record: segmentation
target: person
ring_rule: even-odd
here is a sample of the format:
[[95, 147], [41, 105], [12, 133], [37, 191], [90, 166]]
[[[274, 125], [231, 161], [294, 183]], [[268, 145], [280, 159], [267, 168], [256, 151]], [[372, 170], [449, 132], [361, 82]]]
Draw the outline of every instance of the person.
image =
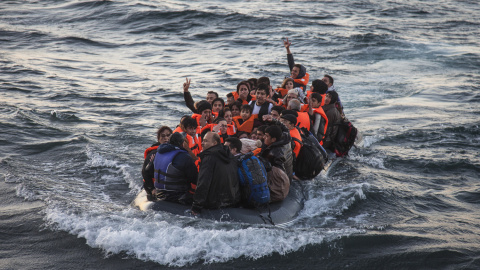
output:
[[286, 96], [289, 90], [293, 89], [294, 87], [294, 81], [292, 78], [288, 77], [286, 78], [285, 78], [280, 86], [276, 89], [274, 90], [279, 94], [279, 98], [282, 98]]
[[193, 204], [191, 210], [194, 215], [199, 214], [203, 208], [213, 209], [229, 207], [234, 207], [238, 205], [240, 201], [240, 193], [236, 159], [231, 153], [228, 147], [221, 144], [219, 135], [213, 132], [208, 132], [205, 136], [202, 142], [203, 151], [200, 155], [201, 160], [196, 189], [193, 200]]
[[252, 97], [250, 93], [250, 83], [247, 81], [243, 81], [239, 83], [238, 82], [236, 92], [232, 92], [232, 93], [234, 96], [236, 101], [238, 101], [242, 104], [248, 104], [252, 99]]
[[302, 105], [299, 100], [295, 99], [291, 99], [288, 106], [290, 110], [295, 111], [297, 114], [297, 123], [296, 125], [301, 128], [303, 127], [307, 129], [308, 130], [310, 130], [311, 123], [310, 122], [310, 117], [308, 112], [303, 112], [301, 111], [302, 107]]
[[[322, 81], [326, 84], [328, 88], [326, 92], [326, 93], [334, 91], [336, 92], [336, 89], [334, 85], [334, 81], [333, 77], [327, 74], [326, 73], [322, 79]], [[340, 99], [340, 97], [338, 97], [338, 101], [337, 99], [338, 104], [337, 108], [340, 108], [343, 112], [343, 105]], [[342, 111], [341, 113], [342, 115]]]
[[143, 186], [147, 194], [147, 199], [150, 201], [154, 200], [155, 190], [154, 184], [155, 180], [154, 175], [154, 168], [153, 161], [159, 145], [167, 143], [172, 133], [172, 129], [167, 126], [161, 126], [157, 131], [157, 142], [145, 150], [144, 155], [144, 163], [142, 167]]
[[[270, 202], [282, 201], [288, 195], [290, 184], [290, 180], [293, 176], [293, 162], [291, 146], [291, 139], [289, 134], [283, 124], [281, 126], [277, 125], [271, 125], [267, 127], [265, 131], [264, 142], [262, 149], [259, 155], [271, 163], [272, 169], [267, 174], [267, 180], [270, 191]], [[267, 122], [269, 116], [263, 116]]]
[[295, 158], [297, 158], [302, 146], [302, 139], [300, 134], [296, 127], [297, 121], [297, 117], [295, 116], [293, 111], [288, 110], [284, 110], [281, 117], [280, 118], [280, 122], [286, 126], [294, 143], [294, 147], [292, 150], [295, 155]]
[[235, 157], [242, 155], [241, 151], [242, 149], [242, 141], [238, 138], [234, 137], [230, 137], [226, 139], [224, 145], [228, 147], [232, 155]]
[[240, 116], [242, 104], [240, 101], [235, 101], [233, 104], [229, 105], [233, 117], [238, 116]]
[[236, 127], [234, 122], [233, 121], [233, 115], [231, 110], [229, 107], [225, 107], [224, 110], [224, 118], [227, 122], [228, 127], [227, 132], [227, 134], [231, 136], [236, 134]]
[[199, 136], [197, 134], [197, 130], [198, 124], [196, 120], [189, 116], [187, 116], [182, 119], [180, 126], [181, 130], [182, 131], [178, 133], [182, 133], [184, 135], [188, 142], [188, 147], [185, 148], [189, 153], [194, 160], [198, 159], [198, 155], [201, 151], [201, 147], [200, 140]]
[[234, 95], [231, 93], [229, 93], [226, 95], [227, 99], [227, 106], [228, 106], [232, 105], [235, 101]]
[[266, 125], [262, 125], [257, 128], [257, 140], [261, 141], [263, 144], [265, 134], [265, 130], [267, 126]]
[[280, 119], [280, 115], [285, 108], [282, 106], [273, 106], [270, 114], [272, 115], [273, 119], [279, 120]]
[[328, 119], [328, 124], [323, 145], [324, 149], [334, 152], [334, 147], [333, 143], [337, 134], [338, 130], [338, 126], [341, 122], [342, 118], [340, 114], [335, 105], [336, 101], [337, 101], [338, 95], [335, 91], [333, 91], [326, 94], [325, 104], [322, 108], [324, 111]]
[[[187, 107], [194, 113], [198, 113], [196, 106], [195, 108], [195, 103], [189, 91], [190, 83], [191, 83], [191, 79], [186, 78], [186, 82], [183, 85], [184, 95], [184, 99]], [[207, 102], [212, 103], [214, 99], [219, 97], [217, 93], [213, 91], [209, 91], [207, 94], [206, 99]]]
[[304, 91], [305, 91], [309, 81], [309, 75], [306, 71], [306, 69], [303, 65], [297, 64], [296, 65], [292, 54], [290, 50], [291, 42], [290, 43], [287, 37], [283, 42], [284, 42], [284, 47], [286, 48], [287, 52], [287, 57], [288, 63], [291, 73], [291, 78], [294, 79], [294, 87], [299, 87]]
[[[254, 127], [259, 126], [262, 124], [257, 120], [258, 115], [252, 115], [252, 113], [253, 109], [252, 109], [251, 105], [242, 105], [241, 110], [240, 116], [233, 117], [233, 121], [235, 122], [238, 132], [236, 133], [243, 132], [247, 133], [247, 137], [252, 131]], [[237, 134], [239, 138], [240, 138], [240, 134]]]
[[193, 159], [184, 147], [189, 147], [185, 137], [180, 133], [175, 133], [170, 138], [168, 143], [162, 144], [158, 147], [154, 160], [154, 170], [156, 194], [157, 199], [185, 204], [191, 204], [193, 200], [193, 195], [197, 180], [198, 173], [197, 168]]
[[224, 117], [224, 111], [225, 103], [223, 99], [219, 97], [220, 98], [215, 98], [212, 103], [212, 114], [213, 114], [215, 118], [220, 117]]
[[328, 118], [325, 113], [321, 106], [322, 102], [322, 96], [318, 93], [312, 93], [310, 97], [310, 104], [309, 104], [312, 109], [309, 113], [311, 113], [311, 117], [313, 123], [310, 130], [320, 143], [322, 146], [328, 126]]
[[256, 99], [256, 100], [249, 103], [252, 109], [252, 115], [258, 115], [258, 119], [261, 120], [264, 114], [265, 115], [270, 114], [273, 104], [267, 101], [267, 97], [268, 98], [270, 93], [269, 91], [269, 87], [267, 84], [261, 83], [257, 86]]
[[[311, 88], [310, 86], [310, 91], [307, 91], [307, 97], [311, 97], [309, 96], [313, 93], [319, 93], [322, 97], [322, 102], [326, 101], [325, 100], [325, 96], [328, 89], [328, 87], [326, 83], [321, 80], [317, 79], [317, 80], [312, 81]], [[323, 103], [320, 105], [322, 106], [325, 104]]]
[[193, 114], [192, 117], [193, 118], [197, 121], [198, 127], [199, 125], [202, 129], [206, 124], [208, 124], [212, 123], [215, 117], [212, 113], [212, 105], [208, 102], [204, 100], [201, 101], [197, 103], [197, 111], [198, 113]]

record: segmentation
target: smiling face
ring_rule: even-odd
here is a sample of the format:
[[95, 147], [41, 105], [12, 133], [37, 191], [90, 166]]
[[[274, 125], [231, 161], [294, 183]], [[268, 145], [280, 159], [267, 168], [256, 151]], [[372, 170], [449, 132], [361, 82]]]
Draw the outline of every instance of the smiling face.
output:
[[293, 89], [294, 86], [293, 81], [287, 81], [285, 85], [285, 89], [289, 90]]
[[293, 67], [293, 68], [291, 72], [291, 78], [296, 79], [299, 74], [300, 70], [301, 69], [297, 67]]
[[206, 101], [210, 103], [210, 105], [217, 96], [215, 94], [211, 93], [209, 93], [208, 95], [207, 93]]
[[256, 93], [257, 105], [261, 105], [265, 102], [267, 98], [266, 91], [262, 89], [258, 89]]

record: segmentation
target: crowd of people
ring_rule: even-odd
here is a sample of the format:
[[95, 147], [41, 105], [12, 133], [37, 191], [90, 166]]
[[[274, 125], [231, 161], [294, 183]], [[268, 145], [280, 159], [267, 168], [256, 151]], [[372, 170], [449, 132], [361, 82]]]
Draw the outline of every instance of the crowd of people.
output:
[[148, 201], [165, 200], [190, 205], [193, 214], [199, 214], [203, 208], [211, 209], [240, 206], [243, 202], [239, 181], [237, 161], [248, 152], [261, 159], [268, 171], [267, 179], [271, 202], [281, 201], [287, 196], [291, 181], [296, 179], [293, 169], [293, 165], [302, 147], [302, 139], [298, 128], [304, 128], [310, 131], [324, 148], [333, 152], [332, 145], [340, 122], [343, 117], [343, 108], [334, 86], [334, 79], [329, 75], [312, 81], [309, 88], [310, 76], [303, 65], [296, 64], [290, 49], [291, 43], [287, 38], [284, 42], [291, 76], [284, 79], [280, 86], [274, 89], [268, 77], [254, 78], [238, 82], [236, 90], [226, 95], [226, 101], [213, 91], [208, 92], [205, 100], [195, 102], [189, 90], [191, 82], [188, 77], [183, 85], [184, 98], [187, 107], [192, 111], [192, 115], [183, 116], [178, 126], [173, 130], [166, 126], [159, 127], [157, 134], [157, 142], [145, 150], [142, 174]]

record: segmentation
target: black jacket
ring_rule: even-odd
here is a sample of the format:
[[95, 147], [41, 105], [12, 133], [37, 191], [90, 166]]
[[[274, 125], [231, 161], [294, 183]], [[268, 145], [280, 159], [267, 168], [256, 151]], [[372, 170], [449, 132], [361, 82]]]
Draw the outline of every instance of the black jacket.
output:
[[[293, 56], [293, 54], [287, 54], [287, 59], [290, 71], [292, 71], [293, 67], [294, 67], [295, 63]], [[301, 65], [299, 73], [296, 79], [300, 79], [304, 77], [306, 74], [306, 70], [305, 66]], [[296, 83], [298, 82], [294, 82], [294, 87], [302, 87], [302, 88], [305, 92], [306, 86], [307, 85]]]
[[199, 154], [201, 161], [197, 183], [192, 210], [196, 212], [200, 212], [202, 208], [208, 208], [212, 209], [228, 207], [234, 207], [238, 205], [240, 201], [240, 191], [237, 170], [237, 159], [231, 154], [229, 148], [223, 145], [219, 144], [206, 149]]
[[[156, 154], [157, 150], [158, 149], [153, 149], [148, 152], [144, 160], [144, 163], [142, 167], [142, 174], [144, 181], [144, 189], [146, 190], [147, 194], [151, 195], [153, 190], [155, 189], [154, 184], [152, 180], [154, 177], [154, 168], [153, 161], [151, 161], [151, 156]], [[158, 142], [154, 144], [150, 147], [158, 146], [160, 146]]]
[[279, 125], [282, 129], [282, 135], [281, 139], [275, 142], [268, 146], [262, 144], [262, 149], [260, 155], [268, 161], [269, 161], [271, 165], [277, 167], [281, 169], [292, 179], [293, 175], [293, 161], [292, 142], [289, 130], [282, 124], [277, 121], [272, 121], [273, 124]]
[[326, 149], [328, 149], [333, 152], [334, 151], [333, 147], [333, 143], [337, 134], [338, 130], [338, 126], [341, 122], [342, 118], [339, 112], [335, 106], [335, 104], [329, 104], [323, 106], [324, 111], [328, 119], [328, 125], [327, 130], [325, 136], [323, 147]]

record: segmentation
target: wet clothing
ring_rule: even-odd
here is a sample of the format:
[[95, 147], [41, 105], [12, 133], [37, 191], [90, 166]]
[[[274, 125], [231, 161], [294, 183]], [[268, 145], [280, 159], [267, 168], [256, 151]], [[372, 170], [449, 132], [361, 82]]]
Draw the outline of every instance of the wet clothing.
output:
[[197, 186], [194, 197], [194, 201], [192, 207], [192, 211], [199, 213], [202, 208], [217, 209], [217, 208], [232, 207], [238, 206], [240, 199], [240, 190], [237, 169], [237, 160], [231, 153], [228, 147], [220, 144], [218, 144], [205, 150], [199, 155], [201, 159], [200, 170], [198, 176]]
[[342, 118], [340, 114], [335, 105], [336, 104], [329, 104], [322, 107], [328, 119], [328, 122], [327, 131], [325, 135], [323, 146], [324, 148], [329, 150], [333, 152], [334, 151], [333, 144], [334, 141], [338, 131], [338, 126], [341, 122]]
[[186, 150], [168, 143], [166, 143], [159, 146], [154, 161], [155, 188], [157, 189], [157, 197], [164, 200], [178, 202], [178, 200], [190, 190], [195, 187], [197, 179], [198, 173], [193, 159]]

